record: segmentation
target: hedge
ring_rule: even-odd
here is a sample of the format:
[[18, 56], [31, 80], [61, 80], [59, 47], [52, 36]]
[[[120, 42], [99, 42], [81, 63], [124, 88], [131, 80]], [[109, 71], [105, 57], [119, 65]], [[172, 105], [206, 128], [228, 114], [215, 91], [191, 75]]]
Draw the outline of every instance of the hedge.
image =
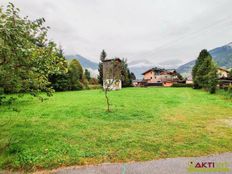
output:
[[189, 84], [181, 83], [175, 83], [171, 86], [174, 87], [191, 87], [192, 89], [193, 85], [194, 84]]

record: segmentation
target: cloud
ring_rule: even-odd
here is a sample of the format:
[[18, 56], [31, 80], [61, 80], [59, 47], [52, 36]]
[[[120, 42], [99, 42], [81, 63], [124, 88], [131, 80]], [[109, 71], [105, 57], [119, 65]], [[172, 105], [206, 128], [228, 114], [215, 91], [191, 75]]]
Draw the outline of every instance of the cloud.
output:
[[171, 60], [166, 60], [158, 63], [158, 66], [166, 68], [176, 68], [182, 64], [183, 64], [183, 61], [178, 59], [169, 59]]
[[[179, 60], [186, 62], [196, 57], [202, 48], [210, 49], [231, 42], [232, 28], [232, 21], [230, 18], [232, 14], [231, 8], [232, 4], [232, 0], [164, 0], [125, 0], [50, 0], [10, 0], [15, 3], [21, 10], [22, 15], [27, 15], [32, 19], [43, 17], [46, 19], [46, 24], [52, 28], [49, 32], [49, 37], [63, 46], [66, 54], [80, 54], [86, 57], [92, 57], [94, 61], [98, 61], [101, 50], [105, 49], [109, 57], [123, 57], [128, 59], [128, 61], [146, 60], [154, 64], [164, 61], [175, 60]], [[9, 0], [0, 0], [0, 5], [5, 5]]]

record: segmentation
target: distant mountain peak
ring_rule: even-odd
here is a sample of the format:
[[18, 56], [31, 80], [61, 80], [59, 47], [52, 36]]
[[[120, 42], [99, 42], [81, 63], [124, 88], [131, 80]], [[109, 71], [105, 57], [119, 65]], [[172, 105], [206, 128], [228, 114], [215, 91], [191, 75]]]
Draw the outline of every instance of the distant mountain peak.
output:
[[88, 69], [91, 73], [92, 76], [96, 77], [98, 73], [98, 63], [97, 63], [93, 61], [88, 58], [86, 58], [78, 54], [74, 54], [76, 55], [65, 55], [65, 58], [68, 60], [77, 59], [80, 63], [84, 69]]
[[[232, 67], [232, 42], [229, 43], [223, 46], [215, 48], [209, 51], [212, 57], [215, 62], [219, 67], [230, 68]], [[192, 61], [180, 66], [177, 70], [179, 73], [184, 74], [190, 74], [194, 65], [195, 65], [195, 60]]]
[[78, 54], [74, 55], [65, 55], [65, 58], [69, 60], [75, 59], [79, 60], [80, 64], [85, 68], [89, 68], [96, 69], [98, 68], [98, 63], [97, 63], [93, 61], [88, 58], [86, 58]]
[[231, 42], [226, 45], [232, 48], [232, 42]]

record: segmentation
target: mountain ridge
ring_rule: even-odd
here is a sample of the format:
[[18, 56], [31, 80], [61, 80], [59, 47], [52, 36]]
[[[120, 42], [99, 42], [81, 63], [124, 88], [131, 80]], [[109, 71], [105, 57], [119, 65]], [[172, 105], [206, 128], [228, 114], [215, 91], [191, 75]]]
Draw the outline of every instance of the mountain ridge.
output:
[[93, 61], [88, 58], [86, 58], [78, 54], [74, 54], [76, 55], [65, 55], [65, 58], [68, 60], [76, 59], [79, 60], [80, 64], [85, 68], [98, 69], [98, 63]]
[[68, 60], [76, 59], [80, 62], [81, 66], [85, 69], [88, 69], [90, 71], [91, 75], [91, 76], [96, 78], [98, 74], [98, 63], [95, 62], [90, 60], [90, 59], [84, 57], [78, 54], [74, 54], [76, 55], [65, 55], [65, 58]]
[[[232, 42], [229, 43], [223, 46], [215, 48], [209, 51], [213, 59], [218, 66], [221, 67], [228, 69], [232, 67]], [[194, 60], [193, 60], [180, 66], [177, 68], [177, 72], [181, 73], [182, 74], [191, 74], [191, 71], [193, 67], [195, 64], [196, 59]]]
[[[229, 43], [223, 46], [215, 48], [209, 51], [213, 59], [219, 67], [222, 67], [227, 69], [232, 68], [232, 42]], [[67, 55], [65, 56], [67, 60], [75, 59], [79, 60], [82, 67], [89, 70], [94, 77], [97, 77], [98, 73], [98, 63], [93, 61], [78, 54], [74, 54], [76, 55]], [[141, 73], [145, 71], [150, 68], [154, 67], [155, 65], [148, 61], [143, 61], [138, 60], [140, 61], [132, 61], [128, 63], [128, 66], [131, 72], [135, 74], [137, 79], [141, 79], [142, 77]], [[190, 75], [192, 69], [195, 64], [196, 59], [177, 67], [179, 68], [175, 69], [180, 73], [185, 76]]]

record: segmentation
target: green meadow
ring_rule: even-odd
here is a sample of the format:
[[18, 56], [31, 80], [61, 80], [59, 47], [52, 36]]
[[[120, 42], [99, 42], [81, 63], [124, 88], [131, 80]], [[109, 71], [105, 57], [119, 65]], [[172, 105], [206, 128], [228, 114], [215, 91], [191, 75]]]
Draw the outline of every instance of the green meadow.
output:
[[62, 166], [96, 164], [106, 162], [118, 162], [141, 161], [171, 157], [197, 156], [232, 151], [232, 102], [221, 95], [211, 95], [204, 91], [187, 88], [128, 88], [118, 91], [109, 92], [112, 112], [106, 112], [106, 103], [103, 91], [99, 90], [91, 90], [67, 92], [57, 92], [52, 97], [48, 97], [42, 102], [30, 95], [26, 95], [15, 102], [12, 107], [18, 110], [14, 111], [6, 106], [0, 106], [0, 169], [6, 169], [25, 170], [48, 169], [54, 168]]

